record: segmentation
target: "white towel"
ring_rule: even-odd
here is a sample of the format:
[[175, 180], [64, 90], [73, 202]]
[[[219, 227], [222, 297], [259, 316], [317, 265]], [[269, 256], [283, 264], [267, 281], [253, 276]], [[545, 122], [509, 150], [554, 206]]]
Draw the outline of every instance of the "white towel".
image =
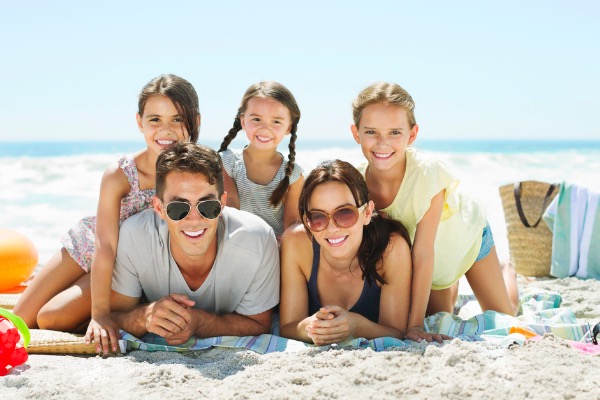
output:
[[563, 183], [559, 192], [544, 214], [544, 219], [553, 233], [552, 257], [550, 274], [556, 277], [576, 276], [580, 278], [591, 278], [600, 279], [600, 206], [600, 194], [582, 186]]

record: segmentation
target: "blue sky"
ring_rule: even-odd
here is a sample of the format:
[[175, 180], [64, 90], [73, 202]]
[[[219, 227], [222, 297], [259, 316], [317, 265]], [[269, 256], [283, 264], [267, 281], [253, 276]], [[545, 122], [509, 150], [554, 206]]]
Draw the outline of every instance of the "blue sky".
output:
[[3, 78], [0, 100], [0, 140], [138, 140], [135, 122], [137, 95], [144, 84], [160, 73], [175, 73], [189, 80], [198, 91], [202, 115], [201, 138], [219, 139], [227, 133], [245, 89], [258, 80], [277, 80], [294, 92], [302, 113], [298, 132], [300, 137], [350, 140], [351, 100], [365, 86], [377, 80], [395, 81], [409, 91], [415, 100], [421, 139], [600, 139], [597, 116], [600, 103], [600, 1], [428, 1], [420, 2], [396, 1], [254, 1], [208, 2], [123, 1], [85, 2], [3, 2], [0, 18], [0, 71]]

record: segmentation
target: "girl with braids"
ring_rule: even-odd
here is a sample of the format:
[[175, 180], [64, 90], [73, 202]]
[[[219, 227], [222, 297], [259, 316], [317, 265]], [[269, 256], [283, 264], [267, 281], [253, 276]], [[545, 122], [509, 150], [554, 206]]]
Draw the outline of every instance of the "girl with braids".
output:
[[115, 261], [120, 223], [131, 216], [151, 207], [155, 191], [156, 161], [162, 150], [179, 141], [196, 142], [199, 134], [200, 118], [197, 92], [188, 81], [175, 75], [165, 74], [153, 79], [143, 87], [138, 99], [137, 125], [144, 138], [146, 147], [133, 155], [125, 155], [106, 169], [102, 178], [96, 216], [84, 218], [61, 239], [63, 247], [49, 261], [29, 285], [13, 310], [31, 327], [67, 331], [75, 331], [87, 326], [86, 341], [95, 340], [97, 351], [110, 352], [109, 339], [113, 351], [117, 351], [118, 330], [110, 315], [111, 310], [109, 306], [113, 268]]
[[[300, 118], [300, 110], [291, 92], [284, 86], [276, 82], [259, 82], [249, 87], [244, 96], [235, 118], [233, 126], [222, 142], [219, 151], [223, 162], [225, 190], [228, 194], [228, 205], [260, 216], [272, 227], [278, 240], [285, 229], [299, 220], [297, 209], [298, 200], [303, 181], [302, 168], [295, 163], [295, 147], [297, 126]], [[235, 153], [227, 148], [242, 128], [246, 133], [249, 143], [241, 153]], [[277, 151], [277, 147], [286, 135], [290, 135], [288, 161]]]
[[287, 229], [282, 239], [281, 265], [280, 330], [281, 336], [321, 345], [341, 342], [350, 338], [363, 337], [369, 339], [386, 336], [403, 339], [407, 327], [411, 290], [412, 265], [408, 233], [401, 223], [381, 217], [374, 212], [374, 204], [369, 198], [367, 186], [360, 172], [347, 162], [336, 160], [322, 163], [310, 172], [302, 189], [299, 201], [299, 211], [303, 223]]

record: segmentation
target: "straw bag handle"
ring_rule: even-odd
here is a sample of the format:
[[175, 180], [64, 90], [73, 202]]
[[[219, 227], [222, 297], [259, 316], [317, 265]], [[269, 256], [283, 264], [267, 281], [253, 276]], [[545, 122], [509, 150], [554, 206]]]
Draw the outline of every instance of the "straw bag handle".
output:
[[540, 222], [542, 218], [543, 214], [550, 202], [550, 197], [554, 190], [559, 186], [556, 184], [550, 184], [549, 188], [545, 196], [542, 209], [539, 217], [536, 222], [532, 225], [529, 223], [523, 211], [521, 203], [521, 186], [522, 182], [514, 182], [514, 193], [517, 210], [522, 223], [525, 227], [530, 228], [536, 228]]

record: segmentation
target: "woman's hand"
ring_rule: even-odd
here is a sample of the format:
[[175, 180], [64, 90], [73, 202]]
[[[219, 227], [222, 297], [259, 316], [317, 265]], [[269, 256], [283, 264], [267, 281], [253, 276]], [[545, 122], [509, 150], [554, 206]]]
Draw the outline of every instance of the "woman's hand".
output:
[[106, 354], [112, 352], [117, 353], [119, 336], [118, 332], [119, 328], [113, 318], [108, 313], [91, 319], [85, 335], [85, 339], [87, 344], [91, 343], [92, 339], [96, 346], [96, 352]]
[[353, 337], [356, 327], [356, 321], [352, 314], [346, 310], [338, 306], [325, 306], [315, 313], [311, 322], [306, 327], [309, 336], [317, 346], [325, 345], [342, 342]]

